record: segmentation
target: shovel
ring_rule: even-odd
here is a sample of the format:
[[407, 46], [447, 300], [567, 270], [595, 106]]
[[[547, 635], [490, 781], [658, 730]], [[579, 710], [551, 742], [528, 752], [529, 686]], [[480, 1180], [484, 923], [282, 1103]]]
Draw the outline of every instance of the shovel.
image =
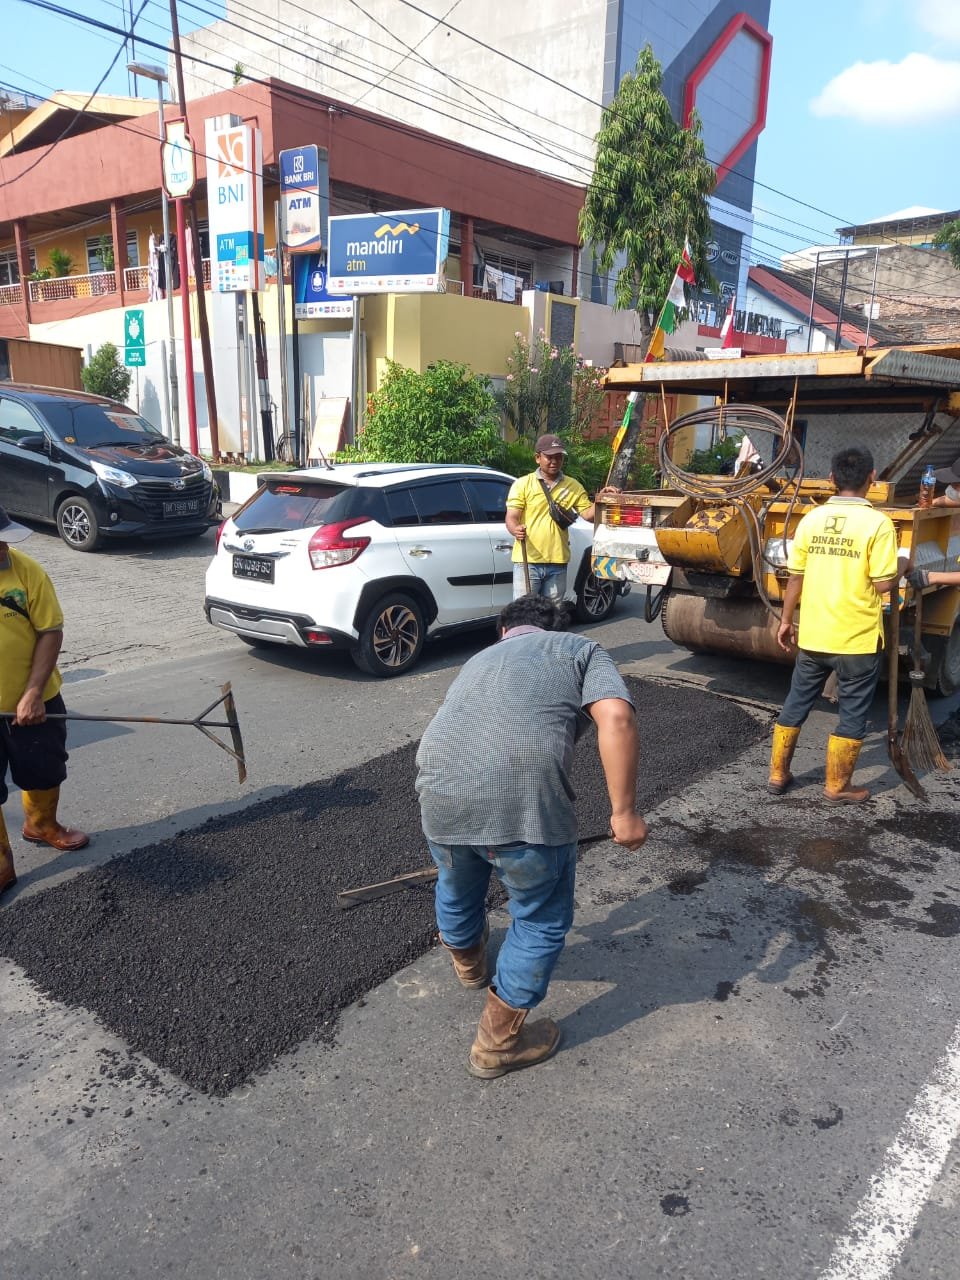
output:
[[888, 677], [888, 723], [887, 744], [889, 757], [895, 769], [912, 793], [918, 798], [926, 799], [926, 793], [916, 777], [902, 748], [899, 732], [898, 691], [900, 615], [899, 581], [890, 590]]
[[530, 577], [528, 555], [526, 541], [526, 535], [520, 541], [524, 574], [525, 588], [526, 594], [531, 594], [531, 581]]

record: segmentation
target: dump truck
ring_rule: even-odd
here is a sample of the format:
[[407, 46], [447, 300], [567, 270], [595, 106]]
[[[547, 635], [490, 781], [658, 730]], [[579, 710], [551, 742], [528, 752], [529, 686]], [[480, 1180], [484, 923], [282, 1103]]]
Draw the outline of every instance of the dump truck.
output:
[[[666, 408], [669, 396], [688, 410], [670, 423], [658, 442], [661, 488], [598, 496], [592, 568], [599, 579], [623, 580], [646, 588], [646, 621], [660, 615], [666, 637], [689, 650], [791, 664], [775, 637], [788, 573], [786, 566], [794, 530], [804, 514], [836, 492], [829, 479], [831, 456], [843, 446], [861, 445], [873, 453], [878, 477], [867, 496], [896, 525], [899, 547], [919, 568], [954, 569], [960, 555], [960, 507], [922, 506], [918, 503], [924, 469], [950, 466], [960, 455], [960, 347], [909, 347], [658, 362], [610, 369], [606, 386], [638, 394], [636, 413], [651, 395]], [[920, 647], [926, 687], [946, 695], [960, 688], [960, 588], [940, 587], [923, 592]], [[735, 475], [696, 475], [680, 461], [706, 432], [716, 439], [749, 440]], [[911, 638], [917, 596], [904, 587], [900, 594], [900, 635]]]

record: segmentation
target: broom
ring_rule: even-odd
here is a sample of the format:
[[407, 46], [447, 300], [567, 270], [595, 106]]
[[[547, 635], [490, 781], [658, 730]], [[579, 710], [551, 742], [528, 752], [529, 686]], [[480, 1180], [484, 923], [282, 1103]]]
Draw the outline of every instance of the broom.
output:
[[916, 770], [927, 771], [934, 769], [945, 772], [952, 770], [952, 765], [943, 753], [929, 709], [923, 685], [925, 675], [924, 666], [924, 651], [922, 645], [922, 592], [915, 590], [915, 620], [912, 659], [913, 665], [909, 677], [911, 693], [901, 741], [902, 752]]

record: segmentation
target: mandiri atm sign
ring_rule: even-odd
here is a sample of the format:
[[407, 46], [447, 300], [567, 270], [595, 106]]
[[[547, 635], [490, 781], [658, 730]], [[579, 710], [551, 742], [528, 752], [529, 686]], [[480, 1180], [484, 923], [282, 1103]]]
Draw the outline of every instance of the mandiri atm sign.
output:
[[326, 287], [333, 294], [351, 294], [393, 292], [442, 292], [445, 286], [445, 266], [449, 248], [449, 210], [433, 208], [395, 211], [377, 214], [335, 216], [329, 219], [327, 276]]

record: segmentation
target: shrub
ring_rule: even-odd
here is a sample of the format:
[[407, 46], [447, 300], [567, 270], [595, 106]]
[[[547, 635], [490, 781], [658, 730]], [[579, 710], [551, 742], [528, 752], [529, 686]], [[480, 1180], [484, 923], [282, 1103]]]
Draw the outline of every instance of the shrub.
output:
[[117, 347], [111, 343], [103, 343], [88, 363], [81, 371], [81, 377], [85, 391], [90, 393], [125, 402], [129, 392], [132, 375], [130, 371], [121, 364]]
[[683, 469], [692, 474], [712, 475], [721, 474], [730, 469], [731, 463], [737, 458], [742, 440], [727, 438], [716, 442], [712, 447], [692, 452], [687, 462], [683, 464]]
[[520, 439], [534, 441], [541, 433], [549, 431], [574, 440], [582, 439], [592, 424], [603, 402], [602, 380], [605, 370], [589, 366], [569, 347], [550, 345], [542, 328], [532, 343], [528, 343], [522, 332], [517, 331], [512, 352], [508, 358], [509, 372], [503, 389], [497, 393], [497, 400], [505, 417]]
[[51, 250], [49, 257], [50, 265], [54, 277], [65, 277], [70, 275], [74, 269], [74, 262], [71, 256], [63, 250], [59, 248], [55, 248]]
[[501, 465], [504, 450], [496, 401], [488, 378], [472, 374], [465, 365], [448, 361], [438, 361], [420, 373], [391, 362], [381, 387], [368, 398], [368, 412], [365, 427], [356, 444], [337, 455], [340, 461], [420, 462]]

